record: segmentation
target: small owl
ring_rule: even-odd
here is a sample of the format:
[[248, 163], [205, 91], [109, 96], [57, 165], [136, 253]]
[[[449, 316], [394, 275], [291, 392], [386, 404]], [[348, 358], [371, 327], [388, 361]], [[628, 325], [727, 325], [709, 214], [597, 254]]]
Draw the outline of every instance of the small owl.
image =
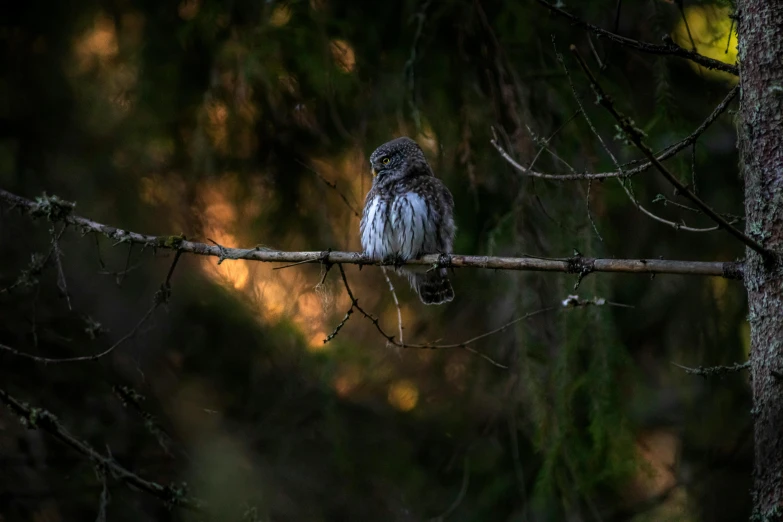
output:
[[[402, 137], [388, 142], [377, 148], [369, 158], [374, 178], [372, 188], [367, 194], [361, 223], [361, 242], [365, 254], [373, 258], [388, 261], [414, 259], [426, 254], [451, 253], [455, 231], [453, 216], [453, 197], [444, 184], [435, 177], [419, 145], [410, 138]], [[424, 304], [439, 304], [451, 301], [455, 296], [445, 268], [432, 269], [425, 266], [405, 266], [398, 270], [407, 275], [411, 284]]]

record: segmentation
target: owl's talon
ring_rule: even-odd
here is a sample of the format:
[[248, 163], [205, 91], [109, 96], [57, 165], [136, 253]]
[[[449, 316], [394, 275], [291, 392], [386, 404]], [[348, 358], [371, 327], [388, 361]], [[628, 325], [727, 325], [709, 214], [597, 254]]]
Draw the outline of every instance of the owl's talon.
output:
[[396, 254], [390, 254], [382, 258], [381, 263], [382, 266], [393, 266], [396, 268], [402, 266], [403, 261], [400, 255], [395, 253]]
[[450, 254], [445, 253], [441, 252], [442, 253], [439, 253], [438, 261], [437, 263], [440, 267], [447, 268], [451, 267], [451, 258]]

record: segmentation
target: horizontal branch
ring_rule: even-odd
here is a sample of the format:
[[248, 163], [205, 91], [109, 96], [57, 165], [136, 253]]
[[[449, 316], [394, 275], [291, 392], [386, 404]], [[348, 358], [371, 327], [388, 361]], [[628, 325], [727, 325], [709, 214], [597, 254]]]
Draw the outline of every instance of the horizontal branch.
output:
[[[296, 252], [272, 250], [264, 247], [246, 248], [231, 248], [216, 244], [211, 245], [187, 240], [180, 236], [158, 236], [142, 234], [102, 224], [71, 213], [74, 204], [65, 202], [55, 196], [40, 197], [33, 201], [0, 189], [0, 201], [4, 201], [34, 217], [44, 216], [61, 221], [76, 228], [84, 234], [93, 233], [104, 235], [119, 244], [127, 243], [191, 254], [216, 257], [219, 264], [226, 260], [245, 260], [262, 262], [300, 264], [310, 263], [372, 265], [382, 266], [390, 264], [355, 252], [321, 251], [306, 251]], [[590, 258], [579, 255], [570, 258], [510, 257], [481, 256], [450, 254], [432, 254], [397, 264], [420, 265], [451, 268], [473, 268], [502, 270], [557, 272], [587, 275], [592, 272], [605, 272], [715, 276], [741, 280], [744, 266], [739, 262], [709, 262], [651, 259], [606, 259]]]
[[729, 373], [735, 373], [750, 368], [750, 360], [742, 363], [735, 363], [729, 366], [715, 366], [707, 367], [701, 366], [693, 368], [685, 366], [672, 362], [673, 365], [684, 370], [687, 373], [693, 375], [698, 375], [704, 377], [719, 376], [723, 376]]
[[677, 45], [667, 36], [664, 44], [653, 44], [625, 37], [591, 24], [545, 0], [536, 0], [545, 8], [558, 15], [569, 20], [575, 25], [618, 44], [646, 53], [660, 55], [669, 55], [686, 59], [709, 69], [724, 71], [735, 76], [739, 76], [738, 66], [725, 63], [705, 56], [693, 51], [688, 50]]

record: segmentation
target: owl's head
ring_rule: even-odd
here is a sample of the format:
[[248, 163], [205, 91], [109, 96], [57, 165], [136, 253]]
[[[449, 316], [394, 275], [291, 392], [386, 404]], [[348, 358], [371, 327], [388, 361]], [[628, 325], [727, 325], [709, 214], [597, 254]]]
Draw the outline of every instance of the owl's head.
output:
[[421, 148], [415, 141], [407, 137], [400, 137], [383, 144], [376, 149], [370, 156], [370, 162], [373, 174], [378, 180], [402, 177], [407, 173], [418, 171], [431, 172]]

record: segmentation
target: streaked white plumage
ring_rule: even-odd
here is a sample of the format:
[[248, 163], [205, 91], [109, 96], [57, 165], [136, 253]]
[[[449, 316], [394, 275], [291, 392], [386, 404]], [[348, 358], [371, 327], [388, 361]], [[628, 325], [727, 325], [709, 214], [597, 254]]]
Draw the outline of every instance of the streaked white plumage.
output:
[[[364, 252], [374, 258], [384, 259], [394, 255], [405, 261], [417, 257], [423, 253], [439, 251], [436, 242], [437, 236], [434, 222], [428, 217], [430, 210], [420, 195], [411, 191], [395, 197], [389, 202], [378, 195], [367, 205], [366, 218], [362, 223], [361, 241]], [[387, 204], [391, 204], [391, 210], [387, 212]]]

